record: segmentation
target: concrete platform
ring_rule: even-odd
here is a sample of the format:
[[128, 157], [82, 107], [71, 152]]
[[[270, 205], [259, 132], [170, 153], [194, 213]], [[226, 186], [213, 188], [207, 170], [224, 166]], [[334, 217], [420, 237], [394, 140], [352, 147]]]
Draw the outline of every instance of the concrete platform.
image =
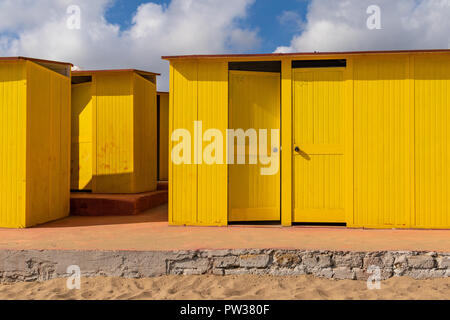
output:
[[168, 217], [167, 204], [139, 214], [131, 216], [86, 217], [74, 216], [28, 229], [0, 229], [0, 249], [13, 249], [17, 250], [32, 249], [113, 250], [138, 250], [142, 251], [193, 250], [202, 249], [209, 250], [232, 249], [290, 249], [313, 250], [375, 251], [397, 250], [450, 252], [450, 230], [378, 230], [348, 229], [344, 227], [309, 227], [297, 226], [286, 228], [279, 226], [249, 226], [235, 225], [227, 227], [177, 227], [168, 225]]
[[160, 191], [151, 192], [136, 194], [103, 194], [81, 193], [71, 193], [70, 205], [71, 215], [82, 216], [113, 216], [134, 215], [140, 213], [167, 203], [168, 199], [168, 192], [164, 190]]
[[368, 277], [368, 268], [374, 265], [380, 267], [384, 279], [394, 276], [408, 276], [419, 279], [450, 276], [450, 230], [356, 230], [339, 227], [307, 227], [297, 226], [289, 228], [269, 225], [259, 226], [199, 227], [172, 227], [168, 225], [167, 204], [139, 214], [131, 216], [89, 217], [75, 216], [29, 229], [0, 229], [0, 281], [19, 281], [42, 280], [65, 276], [66, 268], [70, 265], [79, 265], [83, 274], [88, 276], [105, 275], [131, 277], [143, 277], [170, 274], [258, 274], [289, 275], [312, 274], [316, 276], [337, 279], [364, 279]]

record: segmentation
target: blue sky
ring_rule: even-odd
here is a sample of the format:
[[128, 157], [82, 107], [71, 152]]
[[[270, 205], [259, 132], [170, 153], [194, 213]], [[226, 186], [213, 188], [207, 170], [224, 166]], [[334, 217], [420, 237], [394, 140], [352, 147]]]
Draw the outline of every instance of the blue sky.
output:
[[[169, 81], [167, 61], [160, 60], [162, 55], [292, 52], [422, 49], [450, 49], [450, 0], [262, 0], [41, 0], [37, 1], [23, 0], [0, 1], [0, 56], [28, 56], [37, 58], [71, 62], [80, 69], [136, 68], [162, 73], [158, 85], [161, 90], [167, 90]], [[67, 8], [75, 5], [80, 9], [80, 28], [70, 28], [67, 23], [72, 17]], [[367, 10], [376, 5], [379, 12], [377, 19], [381, 28], [368, 28], [368, 22], [372, 15]]]
[[[278, 47], [287, 45], [295, 34], [299, 33], [299, 26], [293, 20], [288, 23], [281, 23], [280, 18], [284, 12], [289, 11], [297, 14], [300, 19], [304, 21], [306, 18], [307, 9], [309, 2], [308, 0], [257, 0], [249, 9], [248, 14], [246, 19], [242, 19], [238, 22], [242, 27], [258, 30], [262, 41], [260, 46], [246, 51], [250, 53], [261, 52], [272, 52]], [[113, 6], [108, 9], [105, 16], [108, 22], [120, 25], [122, 29], [126, 29], [131, 26], [132, 18], [140, 4], [150, 2], [141, 0], [116, 0]], [[167, 6], [171, 0], [152, 0], [151, 2]]]

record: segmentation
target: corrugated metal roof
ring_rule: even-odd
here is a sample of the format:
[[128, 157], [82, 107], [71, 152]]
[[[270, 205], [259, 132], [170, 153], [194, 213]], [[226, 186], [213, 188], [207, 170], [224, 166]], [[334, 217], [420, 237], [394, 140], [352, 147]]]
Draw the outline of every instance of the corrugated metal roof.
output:
[[450, 49], [431, 49], [427, 50], [402, 50], [380, 51], [360, 51], [338, 52], [315, 52], [293, 53], [280, 53], [258, 54], [229, 54], [207, 55], [189, 55], [167, 56], [162, 56], [162, 59], [168, 60], [183, 59], [204, 59], [227, 58], [252, 58], [275, 57], [293, 57], [316, 56], [345, 55], [355, 55], [378, 54], [394, 54], [417, 53], [450, 53]]

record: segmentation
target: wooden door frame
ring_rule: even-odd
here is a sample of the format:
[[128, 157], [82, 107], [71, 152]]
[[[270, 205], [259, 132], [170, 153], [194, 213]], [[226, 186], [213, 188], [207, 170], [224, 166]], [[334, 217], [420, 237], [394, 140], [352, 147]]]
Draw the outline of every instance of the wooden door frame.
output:
[[[280, 118], [279, 116], [280, 136], [279, 160], [280, 182], [280, 218], [279, 220], [283, 226], [283, 207], [282, 209], [283, 201], [283, 195], [282, 191], [283, 187], [283, 155], [282, 140], [283, 134], [282, 127], [283, 129], [282, 108], [283, 85], [282, 83], [283, 77], [282, 79], [283, 70], [280, 74], [280, 97], [279, 110]], [[228, 129], [230, 129], [230, 100], [231, 92], [230, 88], [231, 84], [230, 73], [242, 74], [263, 74], [265, 73], [274, 74], [278, 72], [251, 71], [237, 70], [228, 70], [228, 125]], [[234, 222], [230, 220], [230, 194], [231, 193], [227, 192], [227, 222]], [[230, 186], [230, 178], [229, 171], [231, 166], [227, 165], [227, 188], [231, 187]], [[283, 67], [283, 61], [282, 64]]]
[[[294, 126], [293, 122], [294, 108], [294, 74], [295, 70], [292, 66], [292, 59], [286, 59], [282, 61], [282, 162], [282, 166], [284, 170], [284, 175], [282, 169], [282, 226], [292, 226], [295, 208], [293, 195], [295, 186], [294, 181], [294, 156], [293, 152], [294, 144]], [[344, 86], [344, 117], [343, 121], [344, 129], [344, 176], [345, 180], [344, 185], [344, 207], [347, 226], [352, 226], [354, 223], [354, 93], [353, 58], [347, 58], [347, 63], [346, 67], [338, 67], [344, 70], [343, 74]], [[323, 69], [332, 69], [330, 68], [320, 68]]]

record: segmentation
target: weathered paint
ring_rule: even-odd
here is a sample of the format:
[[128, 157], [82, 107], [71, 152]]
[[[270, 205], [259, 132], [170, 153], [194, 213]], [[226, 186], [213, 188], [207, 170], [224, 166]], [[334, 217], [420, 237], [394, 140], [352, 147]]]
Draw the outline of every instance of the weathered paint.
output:
[[[73, 131], [72, 140], [73, 155], [72, 162], [72, 189], [79, 190], [90, 190], [94, 193], [136, 193], [156, 190], [157, 160], [157, 140], [156, 85], [154, 81], [154, 77], [150, 80], [131, 70], [123, 71], [97, 72], [91, 72], [92, 81], [80, 84], [73, 84], [72, 89], [73, 95], [72, 102], [74, 106], [72, 116], [73, 127], [79, 129]], [[75, 80], [78, 76], [86, 76], [86, 72], [80, 73], [73, 72]]]
[[69, 214], [70, 178], [70, 73], [66, 75], [69, 66], [54, 68], [63, 70], [63, 75], [33, 61], [18, 59], [0, 61], [0, 223], [0, 227], [21, 228], [32, 226], [65, 217]]
[[159, 102], [159, 159], [159, 181], [168, 181], [169, 153], [169, 93], [163, 92], [158, 92]]
[[[449, 131], [446, 124], [450, 115], [447, 111], [450, 86], [450, 53], [446, 51], [377, 53], [277, 55], [269, 56], [208, 56], [168, 58], [171, 62], [171, 116], [170, 132], [176, 128], [188, 128], [193, 135], [193, 122], [208, 117], [208, 110], [199, 114], [198, 73], [204, 64], [226, 64], [230, 61], [282, 61], [280, 85], [281, 91], [281, 224], [288, 226], [295, 222], [344, 222], [350, 227], [383, 228], [450, 228], [450, 201], [447, 196], [450, 172], [446, 165], [450, 156]], [[204, 189], [214, 192], [223, 186], [198, 179], [198, 165], [177, 166], [172, 164], [170, 169], [169, 216], [171, 224], [208, 225], [223, 225], [210, 221], [198, 221], [200, 203], [197, 190]], [[347, 59], [347, 66], [341, 70], [301, 70], [291, 68], [291, 60], [317, 60], [321, 59]], [[206, 89], [212, 103], [209, 107], [209, 112], [228, 112], [231, 102], [226, 98], [220, 98], [210, 89]], [[303, 148], [309, 161], [294, 151], [296, 146]], [[230, 193], [226, 205], [215, 202], [217, 207], [226, 206], [229, 213]], [[210, 80], [212, 88], [217, 79], [212, 75]], [[262, 209], [258, 220], [265, 220]], [[225, 86], [231, 88], [233, 84], [229, 81]], [[201, 83], [206, 88], [208, 83]]]

